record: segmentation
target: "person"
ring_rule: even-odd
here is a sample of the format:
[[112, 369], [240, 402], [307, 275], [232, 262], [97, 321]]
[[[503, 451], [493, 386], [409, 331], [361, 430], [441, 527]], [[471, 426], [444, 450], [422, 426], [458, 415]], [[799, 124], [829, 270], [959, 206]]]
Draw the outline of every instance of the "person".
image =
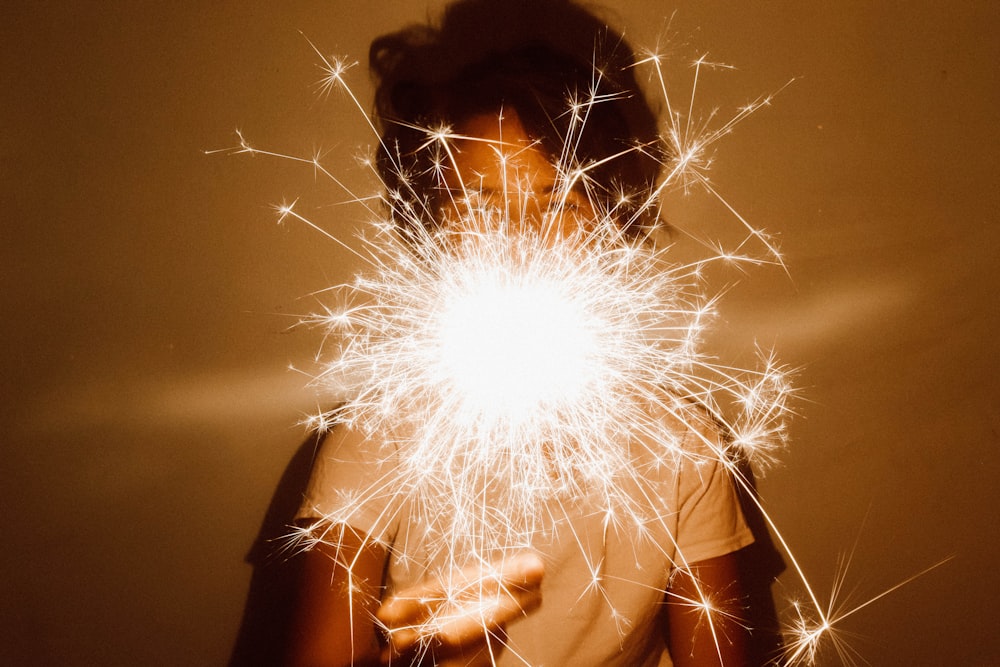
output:
[[[594, 665], [706, 667], [751, 664], [744, 579], [737, 553], [754, 541], [725, 466], [708, 456], [667, 466], [652, 484], [668, 509], [655, 548], [644, 548], [625, 531], [609, 531], [601, 517], [585, 512], [571, 518], [573, 539], [540, 539], [533, 548], [471, 570], [451, 573], [448, 584], [409, 547], [404, 512], [394, 514], [394, 526], [385, 527], [386, 508], [375, 503], [335, 526], [323, 523], [338, 499], [367, 487], [380, 473], [362, 430], [341, 424], [330, 431], [317, 455], [295, 522], [304, 529], [336, 532], [299, 556], [301, 571], [284, 665]], [[636, 238], [658, 223], [655, 207], [627, 204], [642, 201], [655, 188], [665, 156], [655, 114], [635, 78], [635, 55], [623, 38], [592, 12], [569, 0], [458, 0], [448, 6], [438, 27], [415, 26], [375, 39], [369, 56], [376, 83], [375, 116], [381, 133], [378, 165], [401, 235], [416, 238], [423, 231], [462, 226], [459, 194], [495, 200], [515, 224], [506, 233], [542, 233], [565, 237], [603, 212], [612, 211], [624, 234]], [[574, 136], [575, 160], [589, 166], [587, 187], [559, 193], [558, 158], [568, 135]], [[724, 434], [708, 417], [699, 423], [676, 423], [678, 435], [692, 449], [723, 446]], [[495, 603], [474, 614], [462, 613], [462, 602], [449, 599], [455, 580], [474, 582], [476, 594]], [[427, 127], [447, 126], [456, 138], [448, 165], [427, 146]], [[606, 101], [588, 108], [586, 124], [576, 126], [566, 104], [575, 95], [592, 95]], [[445, 617], [428, 636], [426, 620]]]

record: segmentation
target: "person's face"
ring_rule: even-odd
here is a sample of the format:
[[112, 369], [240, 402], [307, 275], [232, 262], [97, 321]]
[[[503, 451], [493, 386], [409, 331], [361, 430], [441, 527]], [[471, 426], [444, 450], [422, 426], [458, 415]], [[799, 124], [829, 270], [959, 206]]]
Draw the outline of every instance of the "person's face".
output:
[[485, 114], [472, 117], [455, 128], [460, 137], [451, 148], [451, 164], [446, 166], [445, 183], [448, 192], [443, 211], [446, 226], [457, 231], [498, 231], [513, 234], [536, 233], [549, 242], [584, 230], [595, 220], [595, 210], [580, 185], [567, 187], [568, 179], [557, 174], [556, 168], [534, 140], [530, 139], [517, 114], [509, 112], [502, 115]]

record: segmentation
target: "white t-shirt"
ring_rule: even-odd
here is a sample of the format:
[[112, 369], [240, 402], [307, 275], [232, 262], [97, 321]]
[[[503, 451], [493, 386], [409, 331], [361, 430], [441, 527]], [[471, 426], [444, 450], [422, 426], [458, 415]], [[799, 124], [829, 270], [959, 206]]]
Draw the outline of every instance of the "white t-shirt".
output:
[[[532, 539], [531, 547], [545, 562], [541, 607], [507, 627], [508, 643], [497, 664], [503, 666], [561, 667], [569, 664], [632, 667], [660, 667], [672, 665], [657, 622], [672, 569], [732, 552], [752, 543], [753, 537], [745, 523], [729, 473], [703, 442], [714, 433], [688, 430], [682, 434], [682, 448], [693, 456], [678, 458], [675, 465], [660, 466], [657, 480], [644, 475], [641, 492], [658, 518], [646, 524], [648, 533], [640, 537], [630, 530], [609, 525], [605, 513], [583, 501], [572, 507], [559, 506], [562, 517]], [[342, 426], [334, 430], [319, 452], [297, 519], [335, 519], [380, 540], [390, 548], [387, 586], [391, 592], [417, 583], [441, 564], [424, 549], [403, 495], [390, 488], [384, 494], [372, 491], [393, 484], [392, 465], [379, 453], [379, 444], [367, 442], [361, 432]], [[555, 515], [550, 508], [540, 514]]]

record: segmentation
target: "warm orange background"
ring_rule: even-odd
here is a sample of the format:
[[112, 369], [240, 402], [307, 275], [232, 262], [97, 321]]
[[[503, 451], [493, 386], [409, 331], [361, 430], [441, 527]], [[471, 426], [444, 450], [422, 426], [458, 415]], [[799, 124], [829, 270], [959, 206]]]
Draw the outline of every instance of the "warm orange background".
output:
[[[316, 302], [302, 296], [351, 274], [347, 254], [302, 225], [276, 226], [268, 205], [302, 196], [303, 209], [345, 237], [362, 215], [358, 207], [332, 206], [342, 195], [302, 167], [263, 158], [207, 156], [201, 151], [231, 145], [236, 126], [261, 147], [308, 155], [322, 147], [335, 165], [371, 140], [358, 114], [341, 96], [315, 101], [316, 60], [299, 29], [329, 52], [364, 57], [369, 38], [425, 13], [422, 2], [347, 2], [239, 3], [32, 3], [3, 10], [0, 158], [2, 197], [2, 423], [0, 663], [12, 665], [210, 665], [224, 662], [236, 630], [250, 571], [242, 562], [281, 469], [303, 436], [295, 422], [316, 404], [288, 363], [307, 365], [318, 335], [284, 328]], [[722, 111], [797, 78], [775, 101], [720, 144], [713, 181], [748, 218], [780, 235], [790, 273], [762, 267], [741, 280], [723, 301], [719, 349], [741, 363], [758, 341], [802, 369], [793, 444], [762, 484], [769, 508], [823, 597], [839, 573], [838, 556], [848, 552], [844, 605], [861, 602], [948, 555], [956, 559], [844, 621], [858, 652], [873, 665], [1000, 665], [996, 604], [1000, 350], [998, 346], [998, 84], [1000, 9], [983, 1], [729, 3], [687, 0], [668, 5], [650, 0], [615, 3], [634, 42], [651, 44], [672, 10], [677, 81], [689, 75], [682, 62], [702, 53], [741, 69], [706, 79], [702, 108], [717, 100]], [[729, 219], [700, 199], [675, 197], [670, 215], [687, 230]], [[353, 77], [364, 97], [366, 78], [360, 67]]]

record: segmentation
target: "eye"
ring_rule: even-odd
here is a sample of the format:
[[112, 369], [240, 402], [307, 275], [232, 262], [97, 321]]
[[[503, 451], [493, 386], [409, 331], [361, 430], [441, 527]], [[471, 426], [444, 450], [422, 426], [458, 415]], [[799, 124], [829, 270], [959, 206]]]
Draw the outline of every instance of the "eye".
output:
[[564, 197], [556, 197], [551, 199], [548, 203], [548, 211], [555, 214], [566, 214], [579, 217], [584, 217], [592, 214], [593, 209], [587, 197], [582, 193], [572, 191]]

